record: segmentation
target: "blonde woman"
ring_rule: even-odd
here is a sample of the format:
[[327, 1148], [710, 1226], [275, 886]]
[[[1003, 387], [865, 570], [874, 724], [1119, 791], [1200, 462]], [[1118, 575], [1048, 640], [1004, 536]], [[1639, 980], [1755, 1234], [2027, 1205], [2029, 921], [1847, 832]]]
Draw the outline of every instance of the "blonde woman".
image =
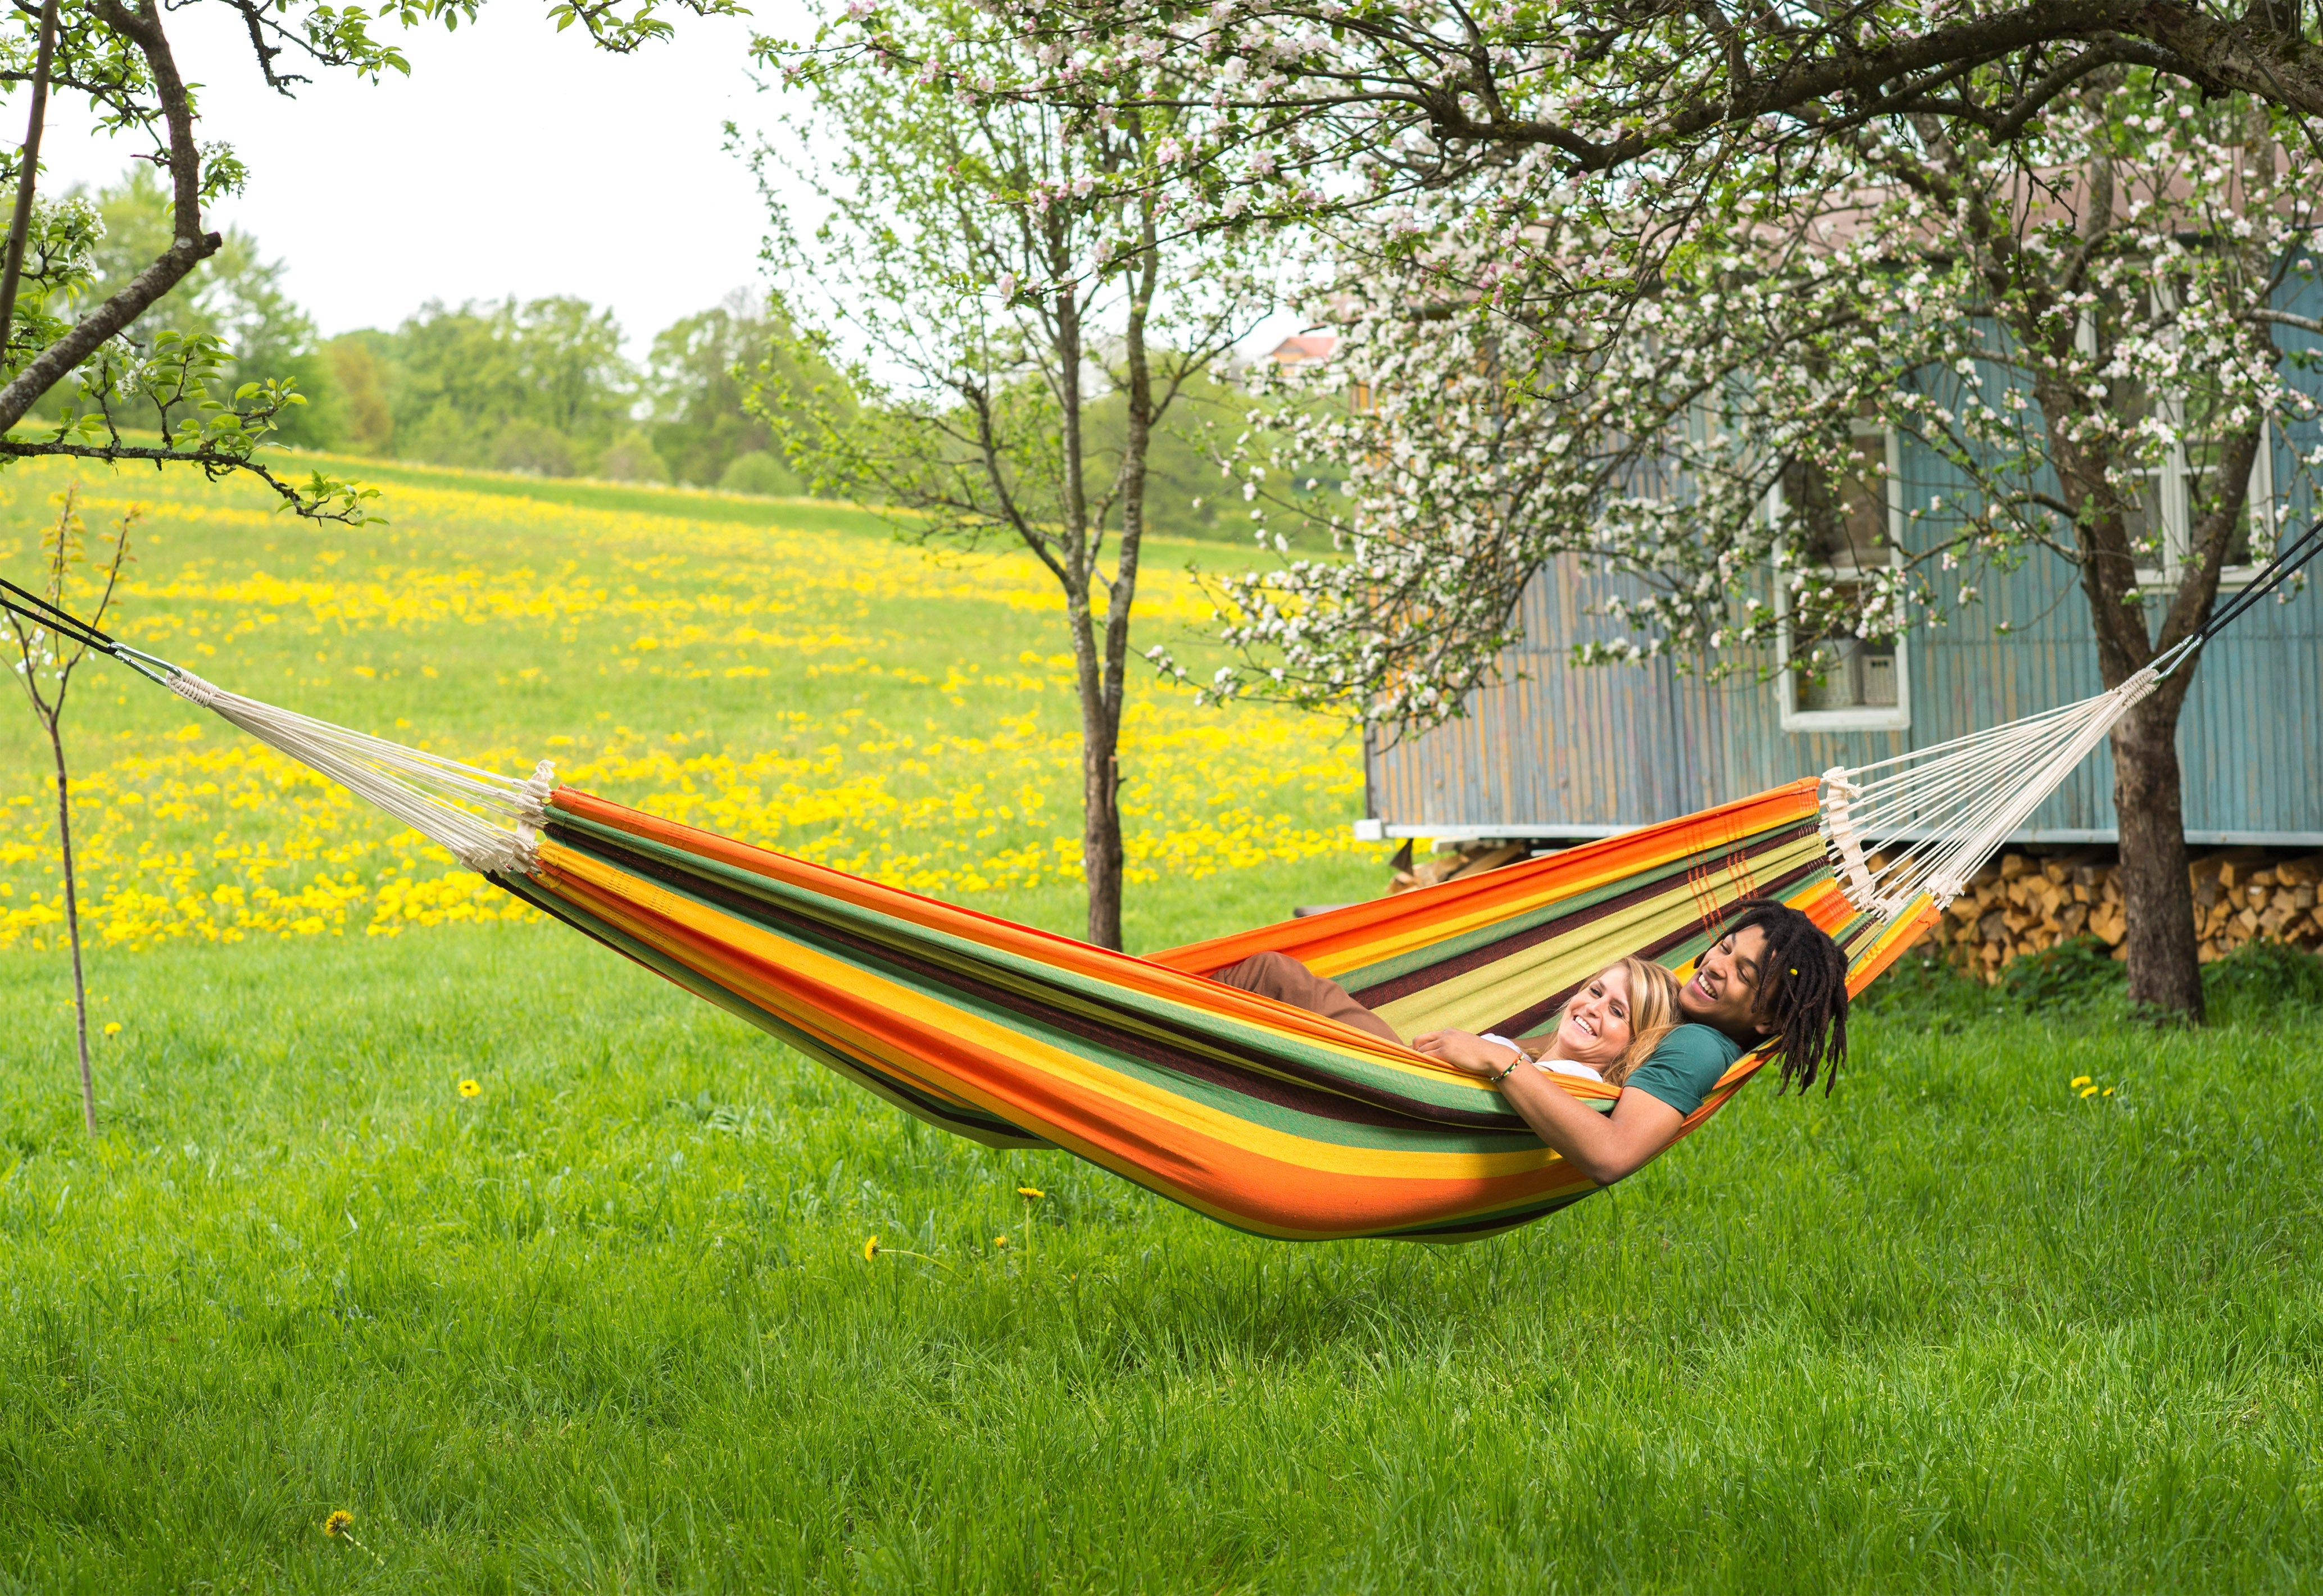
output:
[[[1546, 1071], [1585, 1077], [1621, 1087], [1684, 1020], [1678, 1007], [1679, 984], [1672, 972], [1648, 961], [1630, 956], [1600, 972], [1568, 998], [1547, 1041], [1530, 1039], [1531, 1046], [1491, 1034], [1478, 1040], [1502, 1043]], [[1434, 1052], [1426, 1043], [1451, 1033], [1438, 1032], [1414, 1040], [1419, 1050]]]

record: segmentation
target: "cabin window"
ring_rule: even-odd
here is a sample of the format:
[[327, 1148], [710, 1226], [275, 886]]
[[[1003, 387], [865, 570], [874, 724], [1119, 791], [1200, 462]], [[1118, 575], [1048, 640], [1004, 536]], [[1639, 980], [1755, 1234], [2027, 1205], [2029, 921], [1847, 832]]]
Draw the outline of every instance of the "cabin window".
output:
[[[2221, 573], [2221, 583], [2234, 587], [2252, 580], [2274, 546], [2272, 424], [2263, 422], [2240, 523], [2229, 535]], [[2217, 435], [2195, 414], [2185, 442], [2178, 449], [2185, 481], [2180, 496], [2185, 515], [2165, 541], [2173, 573], [2188, 561], [2193, 546], [2193, 524], [2201, 503], [2217, 491], [2218, 460], [2224, 447]]]
[[[2218, 491], [2217, 477], [2225, 427], [2210, 414], [2218, 402], [2212, 394], [2165, 392], [2158, 399], [2140, 382], [2125, 377], [2109, 382], [2109, 401], [2120, 421], [2132, 427], [2157, 411], [2178, 439], [2155, 463], [2140, 469], [2126, 487], [2125, 531], [2141, 563], [2136, 573], [2140, 584], [2158, 588], [2176, 584], [2192, 555], [2194, 525], [2206, 500]], [[2240, 525], [2230, 534], [2220, 577], [2222, 587], [2237, 587], [2254, 579], [2274, 546], [2278, 518], [2272, 457], [2275, 441], [2271, 422], [2263, 423]], [[2078, 336], [2084, 353], [2096, 354], [2100, 322], [2084, 312]], [[2168, 284], [2158, 290], [2166, 303], [2172, 296]]]
[[1858, 422], [1851, 442], [1856, 465], [1834, 482], [1829, 472], [1794, 464], [1770, 496], [1769, 513], [1795, 515], [1804, 525], [1809, 556], [1842, 597], [1835, 613], [1820, 617], [1796, 606], [1786, 582], [1777, 582], [1778, 679], [1782, 728], [1798, 731], [1899, 729], [1909, 726], [1907, 660], [1900, 637], [1860, 637], [1844, 619], [1874, 568], [1896, 562], [1900, 535], [1895, 439], [1877, 424]]

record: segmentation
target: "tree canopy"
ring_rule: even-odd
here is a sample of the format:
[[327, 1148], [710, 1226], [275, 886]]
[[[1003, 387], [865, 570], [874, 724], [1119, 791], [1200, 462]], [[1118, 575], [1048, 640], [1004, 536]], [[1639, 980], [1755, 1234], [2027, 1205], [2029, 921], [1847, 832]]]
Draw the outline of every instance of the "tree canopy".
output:
[[1206, 200], [1205, 225], [1255, 215], [1311, 216], [1443, 183], [1538, 151], [1556, 179], [1614, 178], [1665, 220], [1714, 204], [1754, 163], [1811, 152], [1823, 142], [1902, 115], [1933, 118], [1962, 135], [2010, 143], [2060, 96], [2109, 69], [2135, 66], [2206, 96], [2239, 94], [2306, 117], [2323, 115], [2323, 10], [2295, 1], [2238, 6], [2214, 0], [1975, 0], [1947, 5], [1846, 5], [1774, 8], [1619, 0], [1474, 7], [1433, 0], [1226, 0], [1202, 6], [1165, 0], [999, 0], [999, 9], [1036, 50], [1040, 69], [1011, 83], [886, 37], [876, 0], [851, 6], [871, 50], [910, 56], [922, 72], [975, 94], [1025, 95], [1095, 115], [1159, 104], [1177, 114], [1176, 136], [1154, 161]]

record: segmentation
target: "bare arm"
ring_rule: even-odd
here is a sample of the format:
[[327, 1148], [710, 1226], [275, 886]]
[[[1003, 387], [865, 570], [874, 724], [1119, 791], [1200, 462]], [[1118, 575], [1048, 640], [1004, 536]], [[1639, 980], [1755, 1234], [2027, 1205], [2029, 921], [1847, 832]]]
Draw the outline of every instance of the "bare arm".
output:
[[1639, 1089], [1624, 1089], [1610, 1114], [1596, 1112], [1557, 1087], [1546, 1070], [1525, 1065], [1501, 1083], [1501, 1095], [1550, 1148], [1598, 1185], [1611, 1185], [1648, 1162], [1674, 1139], [1684, 1118], [1676, 1108]]
[[1547, 1145], [1596, 1184], [1610, 1185], [1643, 1166], [1671, 1142], [1684, 1117], [1676, 1108], [1640, 1090], [1624, 1089], [1609, 1114], [1589, 1107], [1556, 1086], [1547, 1070], [1523, 1064], [1502, 1078], [1499, 1074], [1510, 1062], [1508, 1050], [1464, 1031], [1437, 1031], [1413, 1039], [1412, 1047], [1470, 1075], [1498, 1078], [1502, 1096]]

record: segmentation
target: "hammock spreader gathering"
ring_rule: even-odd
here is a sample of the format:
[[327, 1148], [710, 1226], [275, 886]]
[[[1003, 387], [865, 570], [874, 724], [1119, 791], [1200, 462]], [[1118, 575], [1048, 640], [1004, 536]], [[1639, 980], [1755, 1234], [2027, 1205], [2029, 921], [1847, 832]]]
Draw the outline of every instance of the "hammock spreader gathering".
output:
[[[664, 820], [557, 783], [546, 762], [523, 780], [482, 770], [229, 693], [0, 582], [0, 605], [106, 652], [389, 811], [539, 910], [776, 1037], [928, 1124], [996, 1146], [1063, 1149], [1234, 1227], [1272, 1237], [1459, 1240], [1498, 1233], [1553, 1213], [1596, 1189], [1541, 1142], [1491, 1087], [1337, 1023], [1206, 978], [1261, 950], [1281, 950], [1339, 982], [1405, 1036], [1445, 1026], [1520, 1035], [1547, 1023], [1578, 983], [1634, 953], [1686, 972], [1733, 904], [1772, 896], [1805, 911], [1848, 954], [1850, 991], [1862, 989], [1922, 933], [1973, 869], [2153, 686], [2239, 609], [2171, 657], [2096, 699], [1873, 766], [1841, 770], [1516, 867], [1141, 958], [1117, 953]], [[1687, 1135], [1732, 1097], [1765, 1061], [1755, 1052], [1740, 1059], [1678, 1132]], [[2269, 588], [2323, 547], [2321, 526], [2275, 562]], [[1575, 1096], [1609, 1109], [1619, 1091], [1597, 1082], [1556, 1078]]]

